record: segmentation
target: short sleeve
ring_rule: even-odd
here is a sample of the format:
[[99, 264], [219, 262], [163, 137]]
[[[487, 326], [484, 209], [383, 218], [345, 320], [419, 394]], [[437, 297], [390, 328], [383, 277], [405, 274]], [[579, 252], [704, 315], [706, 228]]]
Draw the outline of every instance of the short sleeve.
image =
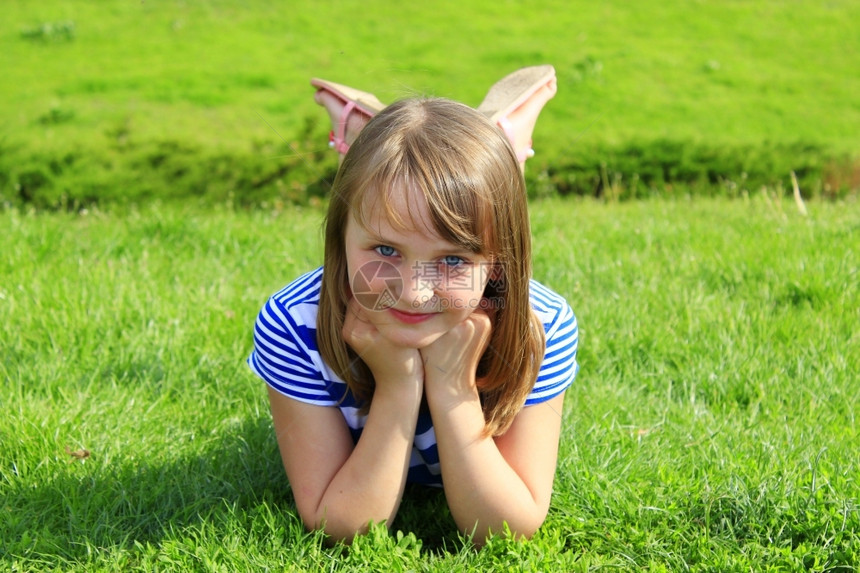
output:
[[525, 405], [530, 406], [549, 400], [566, 390], [573, 382], [579, 369], [577, 361], [578, 335], [578, 326], [576, 318], [569, 304], [562, 297], [533, 281], [531, 292], [533, 308], [543, 324], [546, 337], [546, 349], [534, 388], [527, 398]]
[[[301, 312], [288, 310], [276, 295], [268, 300], [260, 312], [256, 321], [254, 331], [254, 349], [248, 360], [249, 367], [272, 388], [283, 394], [300, 401], [323, 406], [333, 406], [338, 404], [329, 391], [330, 384], [319, 366], [319, 361], [315, 340], [315, 323], [308, 324], [307, 316], [303, 317]], [[316, 315], [314, 304], [313, 313], [314, 320]]]

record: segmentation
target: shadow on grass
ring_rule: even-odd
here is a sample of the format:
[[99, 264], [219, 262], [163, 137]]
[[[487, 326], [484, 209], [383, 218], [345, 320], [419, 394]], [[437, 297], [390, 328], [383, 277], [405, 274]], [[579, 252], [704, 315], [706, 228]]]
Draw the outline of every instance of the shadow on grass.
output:
[[[196, 455], [163, 462], [149, 461], [139, 453], [145, 444], [130, 445], [135, 451], [128, 461], [109, 461], [99, 464], [97, 459], [69, 462], [57, 460], [53, 479], [40, 483], [0, 484], [6, 492], [0, 519], [0, 554], [19, 559], [57, 565], [86, 562], [94, 552], [133, 551], [136, 543], [158, 545], [165, 538], [207, 524], [242, 523], [242, 515], [252, 514], [264, 504], [285, 520], [287, 531], [302, 531], [301, 525], [277, 449], [269, 417], [247, 420], [213, 436], [208, 429], [200, 432], [209, 436]], [[462, 546], [441, 489], [409, 486], [401, 510], [391, 529], [414, 533], [422, 542], [425, 551], [456, 551]]]

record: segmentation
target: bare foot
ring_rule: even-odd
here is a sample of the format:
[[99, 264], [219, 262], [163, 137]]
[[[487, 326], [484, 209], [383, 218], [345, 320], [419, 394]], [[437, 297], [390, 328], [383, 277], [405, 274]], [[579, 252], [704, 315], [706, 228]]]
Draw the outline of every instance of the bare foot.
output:
[[318, 88], [314, 96], [315, 102], [325, 108], [329, 116], [332, 127], [330, 139], [330, 145], [339, 152], [339, 161], [343, 161], [343, 157], [366, 123], [377, 113], [385, 107], [374, 95], [338, 84], [317, 79], [313, 79], [311, 83]]
[[504, 117], [500, 118], [498, 122], [511, 141], [521, 166], [524, 171], [525, 161], [535, 155], [532, 146], [532, 136], [539, 116], [546, 103], [555, 96], [557, 89], [557, 81], [554, 76], [549, 82], [539, 88], [525, 101], [518, 107]]
[[531, 148], [532, 136], [538, 117], [544, 106], [557, 92], [557, 81], [554, 68], [550, 65], [537, 65], [518, 69], [493, 84], [477, 109], [503, 129], [515, 151], [522, 170], [526, 161], [535, 154]]

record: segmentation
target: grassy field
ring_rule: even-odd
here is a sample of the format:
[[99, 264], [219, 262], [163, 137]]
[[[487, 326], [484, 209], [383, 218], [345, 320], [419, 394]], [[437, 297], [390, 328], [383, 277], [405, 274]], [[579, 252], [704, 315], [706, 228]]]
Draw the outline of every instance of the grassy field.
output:
[[[239, 570], [451, 570], [860, 571], [860, 433], [858, 427], [860, 212], [860, 116], [858, 63], [860, 4], [847, 0], [606, 2], [410, 2], [301, 2], [138, 0], [4, 0], [0, 28], [0, 478], [0, 571]], [[327, 147], [328, 118], [312, 101], [308, 80], [315, 75], [375, 92], [384, 102], [420, 92], [477, 104], [493, 81], [521, 66], [547, 62], [558, 70], [559, 93], [542, 114], [527, 175], [534, 200], [535, 276], [568, 298], [580, 319], [582, 371], [567, 400], [554, 500], [546, 524], [530, 543], [496, 537], [480, 552], [457, 534], [441, 494], [410, 488], [391, 533], [378, 528], [346, 550], [302, 530], [272, 435], [264, 388], [245, 367], [255, 315], [268, 294], [321, 261], [319, 224], [336, 159]], [[809, 202], [806, 217], [783, 194], [796, 170], [804, 195], [838, 199]], [[603, 195], [604, 201], [558, 199], [565, 194]], [[643, 202], [617, 203], [616, 197], [650, 197]]]
[[7, 0], [0, 21], [0, 51], [3, 55], [0, 99], [0, 202], [55, 206], [69, 200], [80, 204], [177, 196], [238, 197], [249, 203], [300, 199], [326, 190], [317, 180], [329, 178], [335, 161], [326, 151], [327, 117], [312, 101], [309, 79], [317, 75], [374, 92], [385, 102], [417, 92], [445, 96], [477, 106], [491, 83], [520, 66], [548, 62], [558, 69], [559, 93], [543, 114], [535, 136], [538, 155], [530, 164], [530, 175], [547, 192], [599, 193], [611, 183], [634, 196], [678, 182], [722, 188], [788, 185], [789, 170], [797, 171], [807, 195], [860, 188], [860, 174], [849, 158], [860, 153], [860, 119], [858, 62], [860, 5], [850, 0], [718, 2], [691, 1], [574, 3], [558, 1], [523, 3], [483, 0], [467, 3], [449, 1], [394, 6], [388, 1], [292, 2], [287, 7], [256, 0], [167, 1]]
[[554, 499], [547, 522], [532, 541], [524, 543], [497, 537], [479, 552], [457, 536], [441, 495], [410, 489], [391, 535], [378, 529], [347, 550], [302, 531], [272, 436], [264, 388], [245, 368], [255, 314], [269, 293], [320, 261], [320, 209], [258, 210], [154, 204], [140, 208], [48, 213], [14, 210], [0, 212], [0, 228], [6, 229], [0, 269], [0, 570], [374, 570], [397, 571], [505, 570], [586, 571], [601, 567], [625, 570], [735, 570], [856, 571], [860, 562], [860, 497], [857, 423], [860, 303], [857, 236], [860, 214], [855, 203], [813, 203], [803, 218], [792, 203], [757, 194], [746, 200], [660, 200], [618, 204], [551, 199], [533, 204], [536, 276], [570, 299], [581, 323], [581, 375], [568, 393]]

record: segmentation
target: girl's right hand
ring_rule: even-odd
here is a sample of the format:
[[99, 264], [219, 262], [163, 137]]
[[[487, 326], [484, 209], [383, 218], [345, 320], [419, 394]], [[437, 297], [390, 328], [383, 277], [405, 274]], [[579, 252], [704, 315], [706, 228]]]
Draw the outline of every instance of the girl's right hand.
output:
[[367, 317], [368, 311], [353, 298], [348, 305], [342, 331], [342, 335], [347, 344], [357, 353], [370, 369], [378, 386], [389, 380], [393, 382], [412, 380], [423, 383], [423, 364], [419, 350], [394, 344], [380, 333]]
[[376, 386], [361, 436], [356, 443], [340, 408], [314, 405], [291, 398], [269, 387], [273, 420], [284, 465], [301, 519], [310, 528], [322, 528], [334, 539], [351, 540], [356, 533], [366, 531], [370, 522], [390, 524], [397, 514], [408, 473], [423, 389], [423, 366], [417, 349], [396, 346], [382, 336], [370, 321], [366, 311], [354, 299], [348, 306], [342, 333], [343, 338], [369, 366], [375, 378]]

